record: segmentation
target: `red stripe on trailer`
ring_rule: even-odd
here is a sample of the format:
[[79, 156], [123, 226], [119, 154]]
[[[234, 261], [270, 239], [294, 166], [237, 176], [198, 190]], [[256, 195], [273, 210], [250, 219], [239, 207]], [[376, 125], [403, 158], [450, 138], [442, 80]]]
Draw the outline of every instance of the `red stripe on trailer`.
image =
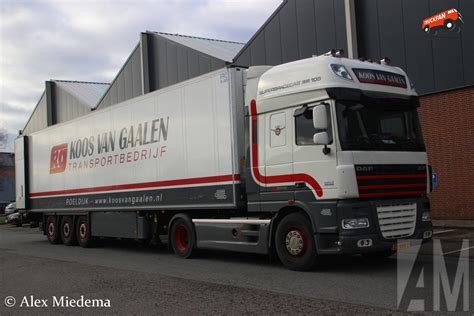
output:
[[262, 175], [259, 171], [258, 162], [258, 144], [257, 137], [255, 130], [257, 126], [257, 117], [256, 102], [253, 98], [250, 103], [251, 119], [251, 129], [250, 133], [251, 141], [251, 151], [252, 165], [251, 169], [254, 176], [260, 183], [267, 184], [277, 184], [293, 182], [304, 182], [313, 189], [318, 197], [322, 197], [323, 191], [320, 185], [314, 178], [307, 174], [290, 174], [284, 175], [266, 176]]
[[229, 175], [214, 176], [193, 178], [168, 180], [140, 183], [125, 184], [105, 186], [84, 188], [53, 191], [29, 193], [31, 197], [38, 197], [56, 195], [60, 195], [84, 193], [108, 191], [114, 191], [132, 189], [163, 187], [183, 185], [205, 184], [209, 184], [240, 180], [240, 174], [231, 174]]

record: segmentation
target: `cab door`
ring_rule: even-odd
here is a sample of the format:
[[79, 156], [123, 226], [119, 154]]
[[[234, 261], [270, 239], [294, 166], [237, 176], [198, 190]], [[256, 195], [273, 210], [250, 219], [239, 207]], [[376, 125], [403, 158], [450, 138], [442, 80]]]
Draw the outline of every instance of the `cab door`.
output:
[[[327, 131], [329, 138], [329, 143], [326, 150], [324, 145], [315, 145], [313, 141], [313, 137], [315, 133], [320, 132], [314, 128], [313, 121], [313, 107], [322, 103], [311, 104], [307, 106], [306, 110], [302, 113], [302, 107], [293, 108], [293, 123], [294, 127], [293, 150], [293, 165], [297, 192], [306, 191], [301, 198], [308, 199], [327, 199], [336, 197], [336, 148], [334, 138], [334, 118], [333, 103], [326, 100], [325, 104], [327, 112], [328, 127]], [[312, 187], [303, 181], [305, 177], [297, 176], [303, 174], [315, 180], [317, 184], [322, 188], [321, 197], [313, 192], [308, 194]], [[295, 117], [295, 110], [297, 115]]]
[[[266, 114], [265, 131], [265, 175], [268, 180], [264, 192], [268, 193], [262, 195], [262, 200], [285, 200], [293, 198], [293, 187], [294, 183], [287, 181], [292, 179], [293, 171], [293, 142], [292, 113], [290, 109], [287, 109]], [[283, 177], [285, 179], [283, 183], [279, 180]]]

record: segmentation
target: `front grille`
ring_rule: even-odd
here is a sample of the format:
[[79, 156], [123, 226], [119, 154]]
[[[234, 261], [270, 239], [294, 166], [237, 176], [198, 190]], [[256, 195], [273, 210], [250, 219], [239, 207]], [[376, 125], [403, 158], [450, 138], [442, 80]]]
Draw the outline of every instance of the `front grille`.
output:
[[355, 168], [360, 199], [361, 198], [393, 197], [414, 196], [418, 196], [426, 194], [427, 186], [427, 170], [426, 165], [356, 165]]
[[416, 223], [416, 202], [411, 204], [405, 204], [391, 205], [377, 206], [377, 213], [380, 229], [384, 238], [389, 239], [393, 239], [411, 236], [414, 232]]

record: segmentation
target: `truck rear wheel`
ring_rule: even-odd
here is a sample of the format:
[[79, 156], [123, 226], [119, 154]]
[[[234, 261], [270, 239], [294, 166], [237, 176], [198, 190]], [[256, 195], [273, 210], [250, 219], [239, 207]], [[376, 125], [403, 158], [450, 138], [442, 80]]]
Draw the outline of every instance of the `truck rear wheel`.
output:
[[92, 238], [90, 232], [90, 224], [87, 216], [79, 216], [77, 219], [75, 232], [76, 230], [76, 236], [78, 244], [82, 247], [87, 248], [92, 246]]
[[282, 219], [277, 228], [275, 238], [275, 245], [276, 251], [280, 260], [284, 266], [292, 270], [305, 271], [309, 270], [316, 264], [317, 260], [316, 246], [313, 232], [310, 222], [304, 214], [300, 213], [292, 213]]
[[189, 218], [180, 217], [174, 221], [172, 225], [170, 239], [172, 248], [175, 254], [183, 258], [190, 258], [194, 255], [196, 242], [194, 226]]
[[52, 244], [57, 244], [61, 243], [61, 238], [59, 232], [58, 225], [58, 221], [56, 216], [48, 216], [46, 223], [46, 233], [48, 241]]
[[74, 224], [73, 218], [70, 216], [63, 216], [61, 220], [60, 231], [61, 241], [62, 239], [63, 244], [67, 245], [68, 246], [72, 246], [77, 244], [77, 242]]

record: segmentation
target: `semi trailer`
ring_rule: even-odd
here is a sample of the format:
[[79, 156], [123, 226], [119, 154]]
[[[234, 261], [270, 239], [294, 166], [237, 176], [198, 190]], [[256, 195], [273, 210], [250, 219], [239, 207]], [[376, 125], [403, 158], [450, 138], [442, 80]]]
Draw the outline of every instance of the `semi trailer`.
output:
[[296, 270], [309, 270], [325, 254], [360, 254], [371, 257], [386, 257], [396, 252], [398, 239], [430, 241], [432, 234], [428, 194], [431, 190], [431, 176], [417, 112], [418, 97], [404, 70], [389, 65], [345, 58], [333, 51], [327, 54], [276, 66], [227, 67], [129, 100], [16, 139], [16, 206], [36, 218], [50, 243], [89, 247], [96, 237], [109, 237], [159, 241], [168, 245], [179, 257], [190, 258], [200, 249], [215, 249], [262, 254], [276, 254], [285, 267]]

